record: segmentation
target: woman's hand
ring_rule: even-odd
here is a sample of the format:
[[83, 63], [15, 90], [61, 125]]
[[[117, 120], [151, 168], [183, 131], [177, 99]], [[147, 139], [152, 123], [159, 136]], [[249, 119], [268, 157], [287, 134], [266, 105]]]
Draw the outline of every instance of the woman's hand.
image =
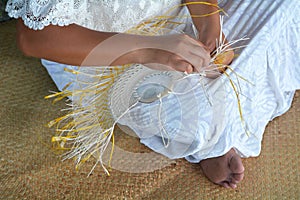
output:
[[[193, 22], [198, 32], [199, 37], [198, 40], [204, 44], [208, 48], [210, 53], [214, 54], [217, 47], [217, 42], [219, 42], [220, 38], [221, 27], [220, 22], [220, 16], [218, 10], [218, 0], [205, 0], [209, 3], [216, 5], [214, 6], [210, 5], [198, 4], [191, 4], [187, 6], [192, 16]], [[212, 65], [212, 67], [217, 69], [209, 69], [215, 75], [208, 75], [214, 78], [218, 76], [218, 74], [223, 73], [226, 68], [226, 65], [229, 65], [232, 61], [234, 57], [234, 53], [231, 49], [231, 51], [227, 51], [217, 56], [214, 62], [215, 65]], [[192, 0], [186, 0], [185, 3], [194, 2], [198, 1]], [[224, 34], [222, 34], [221, 38], [222, 42], [225, 38]], [[219, 67], [213, 67], [217, 65]], [[204, 15], [209, 15], [205, 17]], [[198, 17], [202, 16], [204, 17]], [[226, 44], [226, 39], [225, 42]]]
[[142, 48], [138, 53], [141, 59], [140, 63], [145, 65], [150, 68], [160, 70], [173, 70], [190, 73], [195, 72], [200, 72], [209, 65], [210, 55], [208, 49], [200, 42], [184, 34], [175, 34], [177, 35], [157, 36], [145, 38], [146, 46], [142, 46]]

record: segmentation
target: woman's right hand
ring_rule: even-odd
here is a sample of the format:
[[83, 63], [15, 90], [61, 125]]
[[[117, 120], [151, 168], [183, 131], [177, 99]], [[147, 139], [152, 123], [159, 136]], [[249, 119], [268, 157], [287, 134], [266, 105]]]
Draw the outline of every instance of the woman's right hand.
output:
[[145, 40], [146, 45], [142, 45], [142, 49], [137, 53], [140, 57], [141, 63], [150, 68], [158, 70], [173, 70], [190, 73], [195, 72], [201, 72], [204, 68], [208, 66], [210, 61], [210, 57], [209, 50], [199, 41], [194, 39], [187, 35], [183, 34], [172, 34], [174, 35], [158, 36], [146, 37]]

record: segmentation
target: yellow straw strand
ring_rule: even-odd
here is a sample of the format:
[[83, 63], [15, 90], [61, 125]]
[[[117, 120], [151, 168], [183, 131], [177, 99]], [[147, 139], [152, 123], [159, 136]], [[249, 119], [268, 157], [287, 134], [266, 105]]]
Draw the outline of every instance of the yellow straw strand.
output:
[[[77, 162], [75, 167], [78, 171], [82, 165], [92, 158], [96, 160], [95, 164], [90, 173], [91, 173], [96, 165], [100, 164], [108, 176], [111, 175], [102, 162], [102, 157], [109, 142], [112, 142], [112, 147], [109, 158], [108, 166], [110, 169], [115, 146], [115, 142], [114, 127], [116, 123], [109, 108], [109, 92], [118, 77], [128, 68], [132, 66], [131, 64], [120, 66], [113, 66], [86, 68], [88, 70], [77, 69], [79, 70], [65, 68], [64, 70], [69, 73], [81, 76], [76, 80], [76, 84], [82, 84], [83, 86], [73, 91], [66, 90], [73, 82], [68, 83], [64, 88], [62, 92], [59, 92], [45, 96], [45, 99], [53, 99], [53, 103], [71, 97], [77, 99], [69, 104], [69, 113], [63, 116], [49, 122], [48, 127], [56, 128], [55, 133], [51, 140], [54, 147], [58, 150], [69, 150], [65, 159], [74, 158]], [[127, 33], [152, 36], [161, 35], [161, 31], [167, 29], [171, 29], [183, 23], [175, 20], [191, 17], [194, 18], [210, 16], [222, 12], [226, 14], [218, 5], [207, 2], [191, 2], [183, 3], [173, 7], [161, 16], [154, 17], [139, 24], [135, 27], [128, 30]], [[190, 5], [203, 5], [215, 7], [217, 10], [213, 12], [201, 15], [191, 15], [175, 16], [170, 14], [176, 9]], [[236, 95], [241, 120], [244, 126], [244, 120], [237, 86], [233, 82], [228, 74], [224, 71]], [[90, 82], [85, 82], [85, 77], [94, 79]], [[231, 71], [233, 70], [228, 66]]]

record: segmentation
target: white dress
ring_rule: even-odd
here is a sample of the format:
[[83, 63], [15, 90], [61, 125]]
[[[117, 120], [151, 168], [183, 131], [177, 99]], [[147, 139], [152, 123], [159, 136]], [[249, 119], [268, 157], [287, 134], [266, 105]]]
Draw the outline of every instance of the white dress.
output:
[[[300, 89], [300, 20], [298, 16], [300, 12], [300, 4], [298, 0], [283, 1], [275, 0], [253, 1], [249, 0], [238, 1], [222, 0], [219, 5], [228, 15], [224, 20], [223, 31], [229, 40], [236, 39], [246, 36], [251, 39], [242, 42], [246, 47], [237, 51], [238, 56], [231, 65], [235, 72], [245, 79], [237, 78], [234, 73], [230, 73], [230, 77], [235, 83], [239, 83], [242, 94], [240, 98], [245, 126], [241, 121], [236, 98], [230, 81], [225, 74], [214, 80], [211, 87], [205, 89], [219, 99], [213, 107], [209, 105], [208, 99], [202, 87], [195, 88], [190, 92], [179, 97], [175, 95], [169, 95], [160, 102], [154, 102], [150, 104], [137, 104], [119, 123], [129, 126], [135, 131], [143, 143], [152, 149], [170, 158], [180, 158], [184, 157], [191, 162], [198, 162], [203, 159], [220, 156], [224, 154], [234, 147], [242, 157], [259, 156], [263, 134], [267, 123], [274, 118], [283, 114], [290, 108], [295, 90]], [[41, 29], [50, 24], [64, 26], [73, 23], [95, 30], [104, 31], [123, 32], [136, 25], [146, 19], [160, 14], [181, 3], [181, 0], [129, 0], [77, 1], [58, 0], [54, 1], [46, 0], [9, 0], [6, 9], [11, 17], [17, 18], [22, 17], [27, 26], [36, 30]], [[75, 67], [43, 60], [43, 64], [47, 69], [59, 89], [61, 89], [75, 77], [65, 72], [64, 68], [73, 68]], [[166, 148], [157, 128], [160, 122], [155, 111], [159, 106], [161, 102], [166, 117], [164, 122], [166, 131], [170, 134], [171, 144]], [[187, 7], [173, 10], [173, 14], [188, 14]], [[190, 82], [198, 81], [191, 77]], [[246, 135], [245, 128], [251, 133]]]

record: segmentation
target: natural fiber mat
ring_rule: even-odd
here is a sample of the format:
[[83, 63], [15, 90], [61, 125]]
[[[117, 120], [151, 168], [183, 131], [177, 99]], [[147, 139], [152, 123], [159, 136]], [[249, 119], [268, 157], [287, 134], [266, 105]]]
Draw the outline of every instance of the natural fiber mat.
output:
[[[299, 147], [300, 137], [300, 92], [296, 93], [292, 108], [284, 115], [271, 122], [266, 129], [262, 146], [262, 154], [256, 158], [244, 159], [245, 170], [245, 178], [236, 190], [222, 188], [209, 182], [204, 176], [197, 164], [191, 164], [182, 159], [177, 160], [158, 170], [146, 173], [130, 173], [117, 170], [112, 170], [110, 177], [106, 176], [99, 166], [90, 177], [86, 176], [93, 163], [87, 163], [81, 170], [76, 171], [72, 160], [61, 162], [61, 158], [51, 150], [50, 138], [53, 130], [49, 130], [45, 125], [49, 121], [60, 115], [60, 109], [64, 107], [64, 102], [60, 102], [54, 105], [49, 101], [42, 99], [51, 90], [56, 90], [55, 86], [40, 63], [38, 59], [25, 57], [16, 47], [15, 36], [15, 20], [0, 24], [0, 150], [0, 199], [300, 199], [300, 181], [299, 176], [300, 162], [300, 151]], [[117, 145], [131, 152], [148, 153], [152, 152], [139, 143], [138, 139], [124, 134], [119, 130], [117, 134]], [[120, 157], [125, 166], [129, 164], [138, 165], [139, 160]]]

